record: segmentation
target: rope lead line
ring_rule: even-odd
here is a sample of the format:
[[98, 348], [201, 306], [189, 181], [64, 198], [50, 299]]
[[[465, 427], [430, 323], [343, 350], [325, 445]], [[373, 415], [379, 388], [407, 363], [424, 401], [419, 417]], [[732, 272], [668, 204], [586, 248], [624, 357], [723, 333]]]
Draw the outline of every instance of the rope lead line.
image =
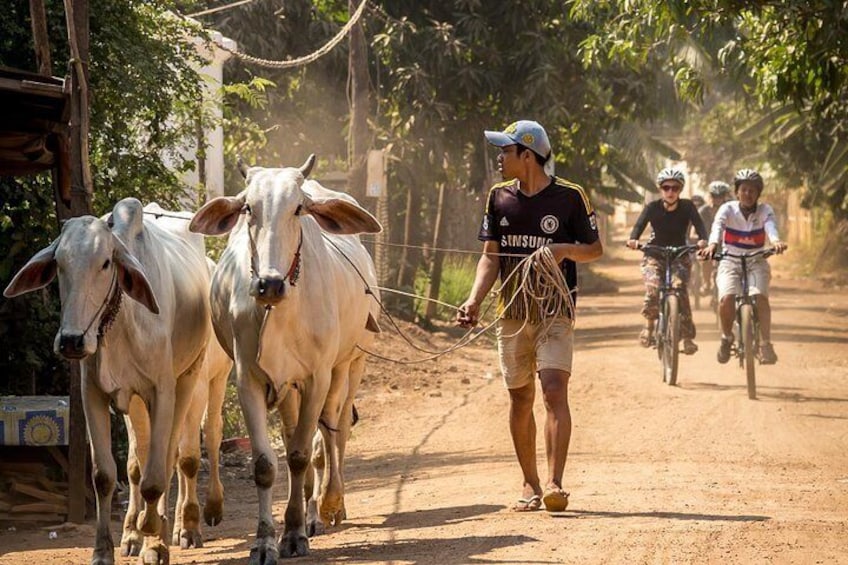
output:
[[[520, 295], [525, 302], [525, 311], [529, 317], [531, 303], [535, 305], [543, 316], [546, 329], [552, 325], [558, 313], [567, 307], [570, 314], [570, 321], [573, 326], [576, 317], [573, 293], [550, 249], [546, 247], [542, 247], [523, 259], [505, 279], [497, 292], [500, 293], [510, 280], [521, 272], [521, 283], [502, 311], [505, 312]], [[503, 316], [501, 312], [490, 324], [477, 332], [472, 327], [459, 339], [457, 343], [442, 351], [435, 352], [422, 348], [411, 341], [399, 327], [390, 313], [376, 296], [359, 270], [347, 256], [330, 240], [324, 236], [351, 265], [366, 285], [366, 293], [371, 295], [400, 337], [415, 350], [430, 355], [422, 359], [404, 360], [391, 358], [381, 355], [357, 345], [357, 348], [367, 354], [383, 360], [401, 364], [415, 364], [433, 360], [466, 346], [494, 327]], [[399, 291], [392, 292], [427, 300], [432, 300]], [[529, 321], [526, 316], [524, 322], [516, 333], [520, 332]], [[438, 303], [457, 310], [455, 306], [437, 301]], [[487, 314], [492, 304], [491, 302], [480, 318]]]

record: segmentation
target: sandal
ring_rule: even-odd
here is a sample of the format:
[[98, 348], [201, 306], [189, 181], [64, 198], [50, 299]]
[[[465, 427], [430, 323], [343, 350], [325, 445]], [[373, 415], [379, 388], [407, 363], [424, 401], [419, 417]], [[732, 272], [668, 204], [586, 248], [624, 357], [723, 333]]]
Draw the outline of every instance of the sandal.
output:
[[648, 348], [652, 346], [654, 342], [653, 332], [647, 328], [643, 328], [639, 335], [639, 341], [642, 347]]
[[520, 498], [512, 508], [512, 511], [517, 512], [529, 512], [541, 510], [542, 500], [538, 495], [534, 495], [529, 498]]

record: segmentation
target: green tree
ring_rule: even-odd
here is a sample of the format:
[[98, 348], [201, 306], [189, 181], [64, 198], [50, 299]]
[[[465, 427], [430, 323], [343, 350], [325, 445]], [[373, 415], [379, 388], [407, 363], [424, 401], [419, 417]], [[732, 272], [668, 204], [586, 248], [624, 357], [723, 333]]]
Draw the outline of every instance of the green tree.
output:
[[[206, 119], [201, 91], [202, 80], [192, 65], [200, 61], [191, 37], [203, 37], [202, 29], [169, 13], [170, 2], [90, 0], [90, 23], [91, 161], [94, 180], [94, 211], [102, 215], [119, 197], [136, 196], [145, 201], [157, 200], [165, 206], [176, 206], [184, 190], [177, 173], [192, 164], [177, 149], [194, 140], [197, 124]], [[29, 392], [57, 392], [57, 386], [66, 386], [66, 379], [57, 377], [62, 368], [48, 351], [59, 320], [55, 285], [45, 292], [4, 302], [0, 308], [0, 338], [5, 345], [1, 368], [5, 374], [25, 376]], [[0, 270], [4, 283], [40, 248], [46, 246], [58, 232], [49, 179], [45, 175], [19, 178], [0, 178], [0, 257], [4, 257]], [[27, 1], [16, 0], [6, 6], [0, 27], [0, 65], [36, 71]], [[53, 74], [66, 75], [69, 59], [63, 2], [46, 2]], [[174, 168], [166, 167], [162, 157], [168, 155]], [[20, 384], [5, 380], [9, 388]]]
[[747, 104], [756, 108], [750, 120], [737, 122], [730, 135], [742, 137], [749, 141], [749, 158], [759, 158], [772, 166], [789, 185], [803, 183], [806, 188], [805, 198], [808, 205], [821, 208], [832, 214], [835, 224], [823, 256], [833, 257], [832, 249], [840, 258], [835, 264], [848, 265], [848, 131], [848, 64], [848, 47], [844, 40], [848, 27], [848, 11], [843, 3], [812, 0], [794, 0], [764, 3], [705, 0], [690, 2], [667, 2], [648, 0], [595, 2], [577, 0], [575, 6], [583, 13], [591, 13], [600, 4], [615, 17], [607, 18], [603, 29], [585, 43], [593, 48], [592, 59], [603, 64], [623, 49], [637, 65], [653, 52], [678, 52], [682, 45], [695, 44], [714, 64], [701, 69], [682, 60], [675, 75], [677, 88], [681, 95], [697, 100], [711, 85], [709, 75], [725, 77], [735, 85], [737, 98], [747, 97]]

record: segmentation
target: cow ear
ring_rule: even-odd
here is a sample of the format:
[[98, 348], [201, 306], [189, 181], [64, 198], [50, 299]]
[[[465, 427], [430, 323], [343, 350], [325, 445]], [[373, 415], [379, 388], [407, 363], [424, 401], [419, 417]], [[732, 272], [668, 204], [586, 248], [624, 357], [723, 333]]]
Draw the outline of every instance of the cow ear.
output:
[[114, 259], [117, 270], [118, 283], [122, 291], [141, 304], [154, 314], [159, 314], [159, 306], [154, 293], [140, 263], [132, 256], [123, 243], [117, 236], [113, 235], [114, 249]]
[[383, 230], [381, 225], [368, 211], [353, 203], [340, 199], [333, 198], [320, 201], [306, 200], [303, 205], [304, 209], [315, 218], [321, 228], [330, 233], [337, 234], [378, 233]]
[[244, 193], [236, 197], [218, 197], [205, 204], [194, 216], [188, 228], [191, 232], [217, 236], [229, 233], [237, 223], [245, 203]]
[[10, 298], [45, 287], [56, 277], [56, 270], [55, 251], [59, 242], [57, 237], [50, 245], [36, 253], [21, 269], [15, 276], [3, 292], [4, 296]]

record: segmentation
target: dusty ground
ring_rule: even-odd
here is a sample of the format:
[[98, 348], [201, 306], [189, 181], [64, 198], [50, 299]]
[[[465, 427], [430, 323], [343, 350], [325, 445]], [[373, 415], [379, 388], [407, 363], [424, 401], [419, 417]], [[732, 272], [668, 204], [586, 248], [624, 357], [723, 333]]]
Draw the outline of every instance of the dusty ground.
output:
[[[733, 365], [719, 366], [715, 360], [718, 338], [710, 311], [696, 312], [701, 352], [682, 361], [678, 388], [662, 384], [656, 353], [637, 347], [639, 293], [637, 253], [614, 250], [600, 268], [624, 283], [618, 295], [582, 297], [578, 324], [576, 364], [570, 388], [574, 429], [565, 482], [572, 494], [570, 509], [561, 515], [512, 513], [508, 509], [521, 490], [506, 423], [507, 398], [496, 370], [494, 348], [486, 342], [422, 365], [404, 366], [372, 361], [357, 404], [362, 418], [349, 445], [347, 506], [349, 518], [341, 527], [311, 541], [312, 555], [297, 562], [440, 564], [497, 563], [848, 563], [848, 289], [819, 289], [815, 282], [778, 277], [774, 280], [775, 341], [780, 363], [758, 370], [759, 400], [747, 400], [742, 371]], [[232, 458], [225, 470], [227, 495], [224, 524], [204, 530], [208, 541], [203, 549], [172, 552], [172, 564], [245, 563], [255, 526], [256, 496], [248, 468]], [[49, 530], [22, 527], [0, 533], [0, 563], [87, 563], [94, 535], [91, 525], [57, 530], [57, 539], [48, 539]], [[380, 352], [396, 356], [417, 357], [398, 338], [387, 334], [381, 339]], [[443, 348], [455, 339], [446, 333], [426, 334], [418, 330], [416, 339]], [[278, 482], [277, 515], [283, 516], [285, 477]], [[772, 260], [775, 269], [791, 260], [791, 256]], [[115, 539], [119, 539], [120, 522], [114, 521]]]

